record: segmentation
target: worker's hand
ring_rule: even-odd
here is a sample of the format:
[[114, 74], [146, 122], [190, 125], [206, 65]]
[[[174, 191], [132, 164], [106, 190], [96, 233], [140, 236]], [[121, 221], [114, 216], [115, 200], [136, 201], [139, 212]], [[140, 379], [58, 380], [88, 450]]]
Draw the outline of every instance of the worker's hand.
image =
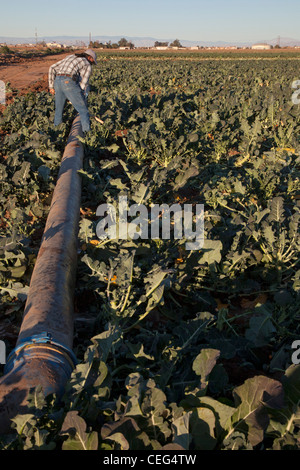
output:
[[51, 95], [55, 95], [55, 89], [54, 88], [50, 88], [49, 92], [50, 92]]

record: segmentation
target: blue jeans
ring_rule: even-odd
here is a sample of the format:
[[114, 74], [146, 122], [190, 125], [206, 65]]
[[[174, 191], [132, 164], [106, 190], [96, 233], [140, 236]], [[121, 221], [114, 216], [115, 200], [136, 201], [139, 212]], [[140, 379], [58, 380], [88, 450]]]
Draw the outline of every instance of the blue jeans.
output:
[[54, 124], [55, 126], [59, 125], [62, 121], [63, 110], [65, 105], [66, 100], [69, 100], [72, 104], [77, 112], [79, 113], [83, 132], [86, 132], [90, 130], [90, 120], [89, 113], [82, 89], [80, 87], [71, 77], [63, 76], [57, 76], [54, 83], [55, 95], [55, 113]]

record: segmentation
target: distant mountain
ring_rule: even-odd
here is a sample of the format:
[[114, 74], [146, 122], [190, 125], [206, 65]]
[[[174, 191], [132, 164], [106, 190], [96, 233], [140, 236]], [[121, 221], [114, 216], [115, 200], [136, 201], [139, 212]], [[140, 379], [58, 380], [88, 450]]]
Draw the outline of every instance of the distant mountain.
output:
[[[280, 47], [293, 46], [300, 46], [300, 40], [289, 38], [277, 38], [269, 40], [264, 39], [264, 40], [250, 42], [248, 41], [243, 42], [209, 41], [191, 41], [178, 38], [184, 47], [200, 46], [207, 47], [237, 46], [238, 47], [248, 47], [255, 43], [266, 43], [275, 46], [280, 41]], [[88, 45], [89, 41], [89, 36], [48, 36], [44, 37], [38, 37], [38, 41], [53, 42], [69, 45]], [[172, 43], [176, 38], [159, 39], [151, 37], [132, 37], [124, 36], [127, 40], [132, 42], [137, 47], [152, 47], [156, 41]], [[30, 37], [26, 38], [18, 37], [0, 37], [0, 43], [12, 44], [36, 44], [36, 37]], [[92, 36], [92, 41], [117, 43], [123, 36]]]
[[296, 46], [300, 46], [300, 40], [298, 40], [291, 38], [282, 38], [281, 37], [270, 40], [257, 41], [260, 43], [265, 43], [275, 46], [279, 44], [282, 47], [286, 47], [291, 46], [289, 47]]

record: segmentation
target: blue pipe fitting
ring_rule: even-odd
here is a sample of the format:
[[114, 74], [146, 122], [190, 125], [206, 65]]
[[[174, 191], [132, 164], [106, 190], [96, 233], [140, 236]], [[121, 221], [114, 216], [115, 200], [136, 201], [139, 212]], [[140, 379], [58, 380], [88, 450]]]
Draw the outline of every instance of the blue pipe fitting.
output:
[[53, 356], [52, 360], [65, 369], [69, 376], [78, 363], [77, 359], [73, 351], [66, 346], [54, 340], [53, 339], [51, 334], [47, 332], [43, 332], [24, 339], [22, 341], [9, 355], [4, 370], [4, 374], [8, 373], [15, 367], [16, 363], [34, 356], [38, 345], [39, 355], [40, 355], [42, 351], [49, 356], [49, 360], [51, 360], [51, 356]]

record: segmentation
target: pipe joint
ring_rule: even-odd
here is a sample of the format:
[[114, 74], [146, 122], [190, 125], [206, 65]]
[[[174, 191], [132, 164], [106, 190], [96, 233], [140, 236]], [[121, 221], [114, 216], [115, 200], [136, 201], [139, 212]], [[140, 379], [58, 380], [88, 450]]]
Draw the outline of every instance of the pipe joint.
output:
[[72, 350], [66, 346], [54, 340], [49, 332], [43, 332], [23, 339], [9, 355], [4, 370], [4, 374], [9, 373], [17, 364], [20, 365], [24, 362], [37, 356], [42, 357], [46, 360], [53, 362], [64, 369], [67, 375], [70, 375], [72, 371], [76, 366], [78, 362], [76, 357]]

